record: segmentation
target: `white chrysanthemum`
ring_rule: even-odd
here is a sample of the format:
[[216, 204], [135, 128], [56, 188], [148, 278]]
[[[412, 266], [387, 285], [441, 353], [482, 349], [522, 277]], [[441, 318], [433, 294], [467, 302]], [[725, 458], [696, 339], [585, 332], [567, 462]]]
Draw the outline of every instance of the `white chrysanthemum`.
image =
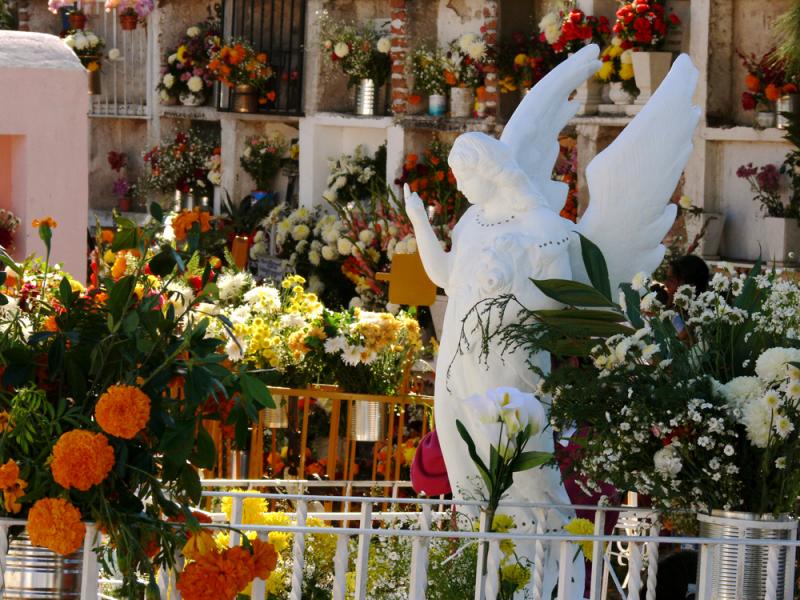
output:
[[631, 282], [632, 288], [636, 291], [640, 291], [644, 290], [646, 285], [648, 281], [648, 277], [647, 273], [643, 272], [637, 272], [634, 276]]
[[171, 282], [167, 287], [168, 296], [167, 300], [168, 304], [172, 304], [174, 308], [176, 316], [180, 316], [192, 302], [194, 298], [194, 293], [191, 288], [184, 284], [179, 282]]
[[308, 259], [312, 266], [319, 266], [321, 258], [321, 256], [319, 252], [315, 250], [311, 250], [308, 254]]
[[292, 238], [296, 241], [301, 241], [306, 240], [309, 234], [310, 234], [310, 230], [308, 226], [304, 224], [297, 224], [292, 230], [291, 234]]
[[355, 296], [349, 301], [348, 306], [348, 308], [352, 309], [353, 308], [359, 308], [363, 306], [363, 301], [360, 297], [356, 296]]
[[172, 64], [176, 62], [178, 57], [177, 53], [173, 53], [167, 59], [169, 64]]
[[786, 378], [789, 371], [789, 362], [800, 362], [800, 349], [776, 347], [769, 349], [762, 353], [757, 360], [755, 367], [756, 373], [764, 382], [771, 382]]
[[226, 272], [219, 276], [216, 283], [219, 291], [219, 299], [224, 302], [233, 300], [239, 296], [243, 291], [245, 286], [249, 283], [249, 276], [243, 272], [238, 272], [234, 273]]
[[342, 359], [348, 366], [355, 366], [362, 362], [362, 355], [365, 351], [364, 347], [359, 345], [353, 346], [346, 344], [342, 351]]
[[277, 311], [280, 307], [280, 295], [277, 289], [269, 286], [258, 286], [251, 289], [244, 294], [244, 301], [252, 307], [265, 312], [272, 312]]
[[786, 394], [788, 398], [794, 401], [800, 400], [800, 380], [796, 379], [791, 379], [787, 386], [786, 390]]
[[246, 351], [246, 340], [238, 340], [235, 338], [231, 337], [226, 344], [225, 351], [229, 359], [233, 362], [238, 362], [242, 360]]
[[203, 79], [198, 76], [192, 76], [187, 82], [187, 86], [190, 91], [194, 93], [197, 93], [203, 90], [204, 84]]
[[780, 395], [774, 390], [770, 389], [762, 396], [761, 401], [768, 407], [773, 410], [779, 407], [782, 403]]
[[286, 313], [280, 316], [280, 324], [282, 328], [292, 329], [305, 327], [307, 323], [304, 317], [297, 313]]
[[794, 426], [788, 417], [781, 415], [775, 420], [774, 425], [774, 429], [777, 434], [781, 439], [785, 439], [794, 430]]
[[326, 339], [324, 343], [324, 349], [326, 353], [333, 354], [343, 351], [346, 345], [346, 340], [342, 335]]
[[337, 242], [337, 249], [340, 255], [347, 256], [351, 255], [353, 249], [353, 245], [351, 241], [347, 238], [341, 237]]
[[322, 257], [324, 260], [331, 261], [338, 259], [338, 253], [336, 249], [331, 246], [326, 245], [322, 247], [321, 252]]
[[398, 304], [392, 303], [390, 302], [386, 304], [386, 311], [391, 314], [396, 315], [400, 310], [401, 306]]
[[76, 49], [81, 50], [86, 50], [89, 46], [89, 42], [86, 36], [82, 33], [76, 33], [74, 37], [74, 44]]
[[89, 47], [94, 47], [98, 45], [100, 41], [97, 35], [92, 32], [88, 32], [85, 36]]
[[339, 58], [344, 58], [349, 54], [350, 50], [348, 44], [344, 42], [339, 42], [334, 45], [333, 51], [335, 55]]
[[113, 49], [109, 50], [108, 57], [110, 61], [118, 61], [121, 57], [121, 53], [119, 49], [117, 48], [111, 48]]
[[168, 73], [166, 74], [165, 74], [162, 80], [162, 81], [164, 85], [167, 89], [171, 89], [175, 82], [175, 78], [172, 74]]
[[336, 178], [331, 185], [331, 189], [338, 192], [338, 190], [342, 189], [347, 183], [347, 178], [342, 175]]
[[366, 245], [370, 245], [374, 241], [375, 237], [375, 233], [373, 231], [368, 229], [365, 229], [359, 232], [359, 239], [362, 243]]
[[655, 470], [660, 474], [673, 480], [683, 468], [681, 459], [675, 447], [671, 445], [663, 448], [655, 453], [653, 458]]
[[787, 463], [787, 458], [785, 457], [780, 457], [775, 460], [775, 466], [776, 468], [781, 470], [786, 469]]
[[201, 34], [200, 33], [200, 29], [196, 26], [191, 26], [193, 27], [188, 28], [186, 33], [188, 37], [192, 38], [196, 37]]
[[730, 410], [736, 410], [740, 409], [746, 404], [757, 400], [763, 393], [763, 385], [757, 377], [752, 377], [742, 376], [733, 379], [724, 385], [719, 386], [718, 391], [726, 401]]
[[633, 60], [632, 59], [633, 54], [632, 50], [628, 49], [630, 50], [625, 50], [620, 56], [621, 65], [622, 64], [632, 64]]
[[464, 33], [460, 38], [458, 42], [459, 47], [462, 52], [466, 54], [468, 52], [470, 45], [478, 39], [476, 34], [472, 33]]
[[322, 195], [323, 199], [330, 203], [336, 202], [338, 196], [337, 192], [331, 188], [327, 188], [327, 189], [323, 191]]
[[468, 50], [468, 54], [473, 60], [477, 61], [481, 61], [485, 57], [487, 49], [486, 42], [479, 40], [474, 42], [469, 46]]
[[746, 404], [743, 408], [742, 423], [746, 429], [748, 439], [757, 447], [762, 448], [766, 448], [768, 444], [770, 436], [770, 429], [772, 421], [772, 411], [764, 404], [758, 401], [754, 401]]
[[388, 54], [391, 50], [391, 41], [389, 37], [384, 36], [379, 39], [376, 46], [379, 53]]

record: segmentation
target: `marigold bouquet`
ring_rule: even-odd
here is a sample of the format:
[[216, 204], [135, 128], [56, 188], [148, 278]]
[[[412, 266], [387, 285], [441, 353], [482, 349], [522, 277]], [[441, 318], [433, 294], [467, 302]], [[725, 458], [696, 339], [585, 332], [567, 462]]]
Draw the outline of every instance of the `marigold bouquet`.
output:
[[269, 63], [269, 58], [266, 53], [256, 51], [250, 43], [244, 40], [234, 40], [222, 46], [212, 55], [209, 65], [210, 70], [221, 83], [230, 89], [240, 85], [248, 85], [256, 89], [259, 94], [259, 103], [265, 105], [275, 101], [276, 96], [275, 91], [271, 87], [275, 74]]
[[681, 22], [678, 16], [671, 11], [667, 15], [663, 0], [635, 0], [625, 3], [616, 11], [617, 18], [613, 28], [613, 33], [622, 40], [622, 47], [626, 50], [632, 48], [648, 50], [659, 49], [663, 47], [670, 31], [680, 26]]
[[240, 163], [242, 167], [252, 178], [256, 184], [256, 190], [267, 191], [273, 180], [280, 170], [283, 157], [289, 147], [284, 138], [278, 134], [268, 136], [258, 135], [246, 138], [243, 154], [240, 158]]
[[[0, 486], [4, 515], [27, 517], [31, 542], [68, 555], [83, 544], [85, 521], [94, 521], [109, 543], [98, 545], [102, 564], [123, 574], [125, 597], [134, 597], [138, 574], [144, 574], [150, 592], [156, 590], [155, 569], [174, 567], [175, 557], [198, 522], [188, 508], [199, 501], [201, 490], [198, 468], [212, 468], [217, 450], [201, 419], [219, 417], [216, 397], [230, 398], [229, 422], [245, 433], [236, 440], [242, 443], [255, 408], [273, 405], [266, 387], [242, 365], [227, 368], [219, 351], [225, 340], [208, 334], [209, 318], [187, 318], [196, 303], [214, 301], [213, 271], [206, 267], [195, 290], [179, 295], [173, 285], [185, 276], [190, 255], [156, 243], [163, 227], [163, 214], [155, 204], [151, 222], [142, 228], [120, 217], [111, 250], [126, 259], [129, 269], [94, 279], [88, 288], [49, 265], [50, 243], [56, 223], [50, 218], [34, 221], [47, 250], [46, 260], [15, 264], [6, 254], [0, 257], [8, 270], [2, 275], [4, 304], [0, 316], [0, 357], [4, 366], [0, 407], [4, 425], [0, 437]], [[184, 524], [167, 522], [182, 517]]]
[[771, 110], [774, 104], [782, 95], [797, 92], [798, 88], [793, 82], [787, 81], [784, 65], [781, 61], [776, 59], [775, 51], [771, 50], [761, 57], [752, 54], [748, 55], [738, 52], [747, 73], [745, 80], [746, 91], [742, 95], [742, 107], [746, 110]]
[[208, 196], [214, 183], [209, 179], [214, 167], [213, 156], [218, 155], [218, 151], [214, 145], [194, 131], [190, 129], [177, 133], [172, 141], [164, 142], [143, 154], [146, 171], [139, 180], [138, 185], [143, 191], [168, 194], [177, 190], [183, 193], [191, 193]]
[[327, 56], [331, 64], [338, 64], [348, 79], [348, 85], [352, 86], [364, 79], [372, 79], [378, 88], [385, 83], [389, 75], [391, 42], [388, 37], [379, 35], [373, 28], [338, 22], [332, 19], [327, 12], [323, 11], [317, 15], [320, 32], [320, 43], [323, 54]]
[[445, 79], [446, 63], [445, 57], [442, 51], [437, 49], [416, 48], [408, 57], [410, 69], [413, 74], [415, 89], [429, 95], [443, 95], [448, 87]]
[[172, 98], [179, 98], [181, 94], [205, 95], [212, 89], [215, 78], [209, 66], [210, 55], [218, 49], [221, 43], [221, 32], [219, 18], [210, 15], [206, 20], [188, 28], [177, 44], [166, 53], [165, 62], [161, 69], [161, 80], [157, 87], [163, 101]]
[[593, 43], [604, 45], [611, 33], [610, 25], [606, 17], [587, 16], [581, 9], [573, 8], [549, 13], [540, 21], [539, 26], [541, 40], [547, 42], [557, 54], [576, 52], [586, 45]]

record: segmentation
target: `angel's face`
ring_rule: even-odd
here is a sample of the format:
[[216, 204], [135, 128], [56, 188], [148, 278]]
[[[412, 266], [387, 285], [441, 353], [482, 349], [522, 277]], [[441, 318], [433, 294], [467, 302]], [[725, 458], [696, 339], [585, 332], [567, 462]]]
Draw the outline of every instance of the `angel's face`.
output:
[[456, 168], [453, 172], [456, 178], [457, 188], [468, 200], [471, 204], [481, 205], [490, 200], [493, 193], [492, 184], [485, 179], [479, 176], [475, 170], [460, 169]]

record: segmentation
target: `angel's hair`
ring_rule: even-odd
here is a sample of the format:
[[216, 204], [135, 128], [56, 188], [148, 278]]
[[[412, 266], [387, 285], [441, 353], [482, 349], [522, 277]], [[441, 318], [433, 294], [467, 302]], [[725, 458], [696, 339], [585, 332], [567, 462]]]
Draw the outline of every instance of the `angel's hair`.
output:
[[523, 212], [536, 207], [547, 206], [546, 202], [514, 158], [510, 149], [502, 142], [481, 132], [470, 132], [461, 135], [457, 138], [449, 154], [448, 162], [457, 177], [477, 176], [489, 182], [499, 189], [508, 189], [511, 193], [493, 196], [502, 197], [511, 204], [511, 208], [516, 212]]

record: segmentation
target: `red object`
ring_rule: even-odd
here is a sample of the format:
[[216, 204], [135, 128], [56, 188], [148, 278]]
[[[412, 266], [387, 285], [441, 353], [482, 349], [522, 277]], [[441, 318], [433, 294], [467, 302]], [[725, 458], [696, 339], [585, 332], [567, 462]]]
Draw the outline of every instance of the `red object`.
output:
[[411, 480], [412, 486], [417, 493], [423, 493], [429, 496], [437, 496], [451, 493], [451, 488], [443, 456], [435, 429], [424, 436], [417, 448], [411, 467]]

